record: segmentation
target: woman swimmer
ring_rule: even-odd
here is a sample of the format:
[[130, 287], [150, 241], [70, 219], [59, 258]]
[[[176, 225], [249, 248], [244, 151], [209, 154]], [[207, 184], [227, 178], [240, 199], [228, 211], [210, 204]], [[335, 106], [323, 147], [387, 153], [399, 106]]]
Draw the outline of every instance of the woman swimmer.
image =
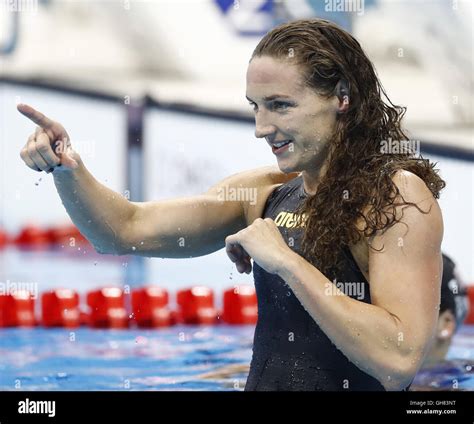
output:
[[[442, 218], [437, 199], [444, 184], [428, 161], [415, 155], [400, 123], [405, 110], [381, 99], [385, 94], [372, 65], [357, 41], [348, 33], [328, 21], [316, 19], [290, 22], [271, 30], [257, 46], [248, 65], [246, 95], [255, 112], [256, 136], [265, 139], [275, 154], [279, 169], [268, 167], [232, 175], [199, 196], [155, 202], [131, 202], [96, 181], [72, 147], [65, 128], [28, 106], [19, 104], [18, 110], [39, 126], [20, 153], [27, 166], [38, 171], [52, 171], [57, 190], [69, 215], [98, 252], [176, 258], [205, 255], [224, 247], [240, 273], [253, 271], [258, 298], [259, 316], [254, 339], [253, 356], [245, 390], [404, 390], [409, 386], [424, 358], [435, 332], [440, 302]], [[222, 199], [222, 188], [250, 188], [259, 193], [255, 202]], [[185, 236], [186, 244], [175, 242]]]

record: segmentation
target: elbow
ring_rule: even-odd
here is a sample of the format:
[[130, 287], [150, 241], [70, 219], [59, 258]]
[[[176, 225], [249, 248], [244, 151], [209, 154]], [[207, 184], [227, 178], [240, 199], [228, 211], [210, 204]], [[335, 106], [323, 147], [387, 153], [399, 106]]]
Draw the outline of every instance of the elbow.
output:
[[111, 246], [107, 246], [95, 244], [93, 244], [94, 249], [97, 253], [102, 255], [111, 254], [116, 254], [114, 249], [111, 248]]
[[125, 255], [129, 253], [124, 247], [122, 244], [114, 243], [109, 244], [99, 243], [92, 243], [93, 246], [95, 251], [99, 254], [104, 255]]
[[123, 222], [119, 225], [112, 226], [107, 223], [100, 233], [100, 237], [90, 241], [97, 253], [102, 254], [106, 254], [119, 256], [131, 254], [135, 250], [130, 241], [130, 231], [127, 231], [128, 228], [127, 221]]
[[388, 365], [387, 365], [379, 377], [379, 380], [383, 386], [387, 391], [401, 391], [407, 388], [412, 382], [419, 368], [418, 363], [413, 357], [400, 357]]

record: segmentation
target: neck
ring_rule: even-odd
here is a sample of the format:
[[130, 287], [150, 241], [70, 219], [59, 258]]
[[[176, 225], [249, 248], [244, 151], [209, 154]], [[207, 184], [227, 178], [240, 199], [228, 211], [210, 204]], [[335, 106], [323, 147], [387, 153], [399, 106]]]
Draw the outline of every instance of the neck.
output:
[[309, 195], [315, 195], [320, 182], [326, 173], [328, 168], [329, 156], [326, 150], [326, 152], [318, 157], [315, 163], [312, 163], [312, 167], [309, 169], [303, 170], [301, 174], [302, 174], [305, 192]]

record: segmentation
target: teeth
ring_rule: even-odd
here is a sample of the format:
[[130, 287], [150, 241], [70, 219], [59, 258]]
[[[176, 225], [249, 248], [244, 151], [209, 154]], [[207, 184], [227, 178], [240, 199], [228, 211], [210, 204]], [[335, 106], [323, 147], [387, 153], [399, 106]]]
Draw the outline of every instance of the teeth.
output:
[[274, 144], [275, 147], [279, 148], [283, 146], [284, 145], [289, 143], [288, 139], [287, 141], [282, 141], [284, 142]]

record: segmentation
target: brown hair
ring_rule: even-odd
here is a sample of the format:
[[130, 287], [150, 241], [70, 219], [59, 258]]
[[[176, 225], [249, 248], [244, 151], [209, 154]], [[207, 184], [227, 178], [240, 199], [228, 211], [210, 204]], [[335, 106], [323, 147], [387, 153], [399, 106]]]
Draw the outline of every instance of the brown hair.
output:
[[[400, 220], [394, 210], [401, 205], [415, 206], [420, 212], [425, 213], [414, 203], [406, 202], [392, 179], [395, 172], [402, 169], [412, 172], [423, 180], [435, 198], [439, 198], [439, 192], [445, 187], [445, 183], [438, 175], [432, 163], [408, 150], [402, 153], [382, 151], [381, 144], [392, 140], [399, 143], [410, 140], [401, 128], [401, 120], [406, 111], [405, 107], [396, 106], [391, 102], [377, 77], [374, 67], [355, 38], [331, 22], [320, 19], [294, 21], [278, 26], [265, 35], [254, 50], [252, 57], [269, 56], [277, 59], [290, 60], [292, 64], [301, 66], [305, 83], [319, 94], [327, 98], [341, 94], [336, 92], [338, 81], [344, 81], [349, 99], [349, 107], [346, 113], [338, 115], [335, 131], [330, 142], [330, 152], [327, 172], [320, 181], [315, 195], [308, 197], [299, 210], [306, 218], [305, 232], [302, 244], [302, 255], [327, 275], [337, 269], [340, 264], [342, 247], [357, 243], [362, 236], [355, 224], [360, 217], [365, 221], [364, 237], [372, 237], [380, 230], [384, 231]], [[386, 98], [388, 103], [383, 101], [382, 95]], [[368, 213], [362, 213], [367, 207]]]

